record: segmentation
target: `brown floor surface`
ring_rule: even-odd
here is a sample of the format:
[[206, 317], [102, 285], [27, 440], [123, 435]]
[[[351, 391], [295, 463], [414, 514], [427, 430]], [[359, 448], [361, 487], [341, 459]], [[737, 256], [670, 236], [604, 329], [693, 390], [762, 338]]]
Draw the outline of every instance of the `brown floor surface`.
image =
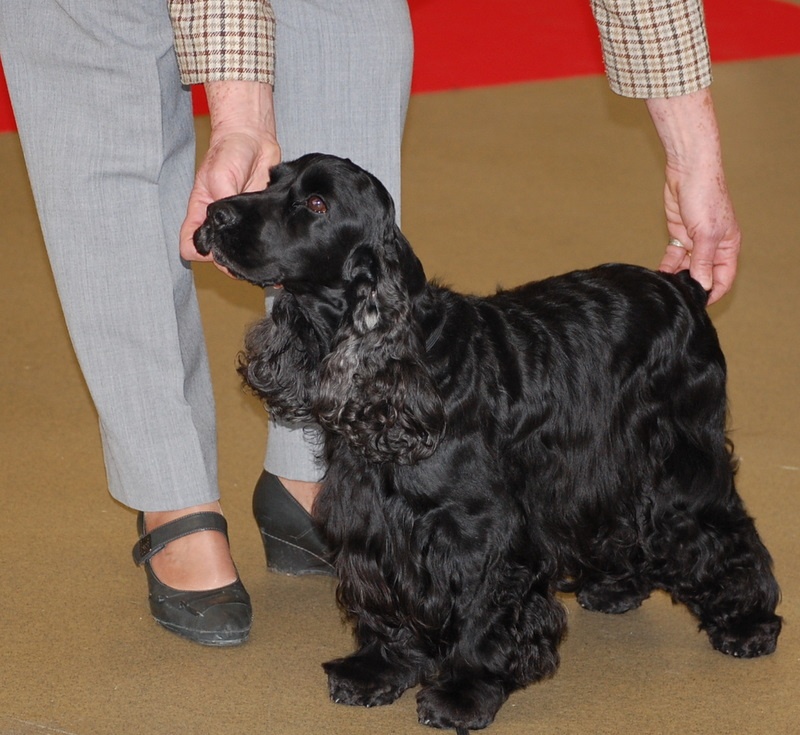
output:
[[[219, 409], [221, 479], [235, 557], [255, 602], [252, 641], [237, 650], [208, 650], [185, 643], [158, 628], [147, 615], [144, 575], [130, 563], [135, 517], [108, 499], [94, 412], [71, 352], [40, 239], [15, 135], [0, 136], [0, 297], [2, 352], [0, 359], [0, 461], [3, 497], [0, 620], [5, 631], [0, 664], [0, 734], [267, 733], [275, 735], [425, 733], [416, 723], [413, 692], [391, 706], [365, 711], [330, 704], [319, 662], [350, 650], [350, 637], [335, 608], [331, 581], [288, 579], [265, 574], [260, 543], [249, 513], [250, 493], [262, 459], [265, 423], [261, 408], [241, 392], [233, 366], [244, 327], [261, 313], [259, 290], [227, 280], [209, 268], [197, 269]], [[800, 721], [798, 602], [800, 583], [796, 518], [800, 517], [800, 407], [798, 396], [800, 284], [800, 139], [798, 89], [800, 57], [718, 66], [715, 88], [731, 187], [746, 239], [736, 291], [712, 311], [729, 359], [733, 439], [742, 458], [739, 486], [776, 561], [786, 623], [777, 654], [760, 660], [736, 661], [713, 651], [686, 611], [657, 594], [639, 610], [617, 618], [586, 613], [567, 597], [571, 626], [557, 677], [512, 696], [490, 731], [497, 734], [795, 733]], [[404, 228], [429, 272], [461, 289], [479, 292], [613, 259], [655, 266], [665, 238], [660, 206], [661, 156], [642, 105], [613, 97], [600, 77], [416, 97], [412, 102], [405, 153]]]

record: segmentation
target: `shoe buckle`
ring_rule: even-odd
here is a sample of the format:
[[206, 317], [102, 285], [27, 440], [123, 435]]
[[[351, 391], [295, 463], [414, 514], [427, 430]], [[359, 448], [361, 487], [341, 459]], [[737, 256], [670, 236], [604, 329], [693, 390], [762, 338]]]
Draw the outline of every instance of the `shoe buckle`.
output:
[[144, 560], [150, 553], [152, 548], [152, 542], [150, 534], [146, 534], [139, 539], [138, 544], [138, 556], [140, 560]]

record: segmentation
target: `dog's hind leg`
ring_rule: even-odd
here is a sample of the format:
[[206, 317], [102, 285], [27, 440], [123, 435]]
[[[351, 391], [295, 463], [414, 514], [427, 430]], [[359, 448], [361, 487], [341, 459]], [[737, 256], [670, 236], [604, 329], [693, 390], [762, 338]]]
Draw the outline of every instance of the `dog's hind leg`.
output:
[[774, 652], [781, 627], [781, 618], [774, 613], [781, 593], [772, 572], [770, 556], [757, 534], [752, 520], [744, 512], [727, 514], [719, 509], [710, 509], [698, 519], [693, 543], [684, 545], [681, 555], [686, 562], [693, 561], [685, 576], [674, 576], [667, 588], [675, 600], [685, 603], [699, 619], [701, 629], [705, 630], [714, 648], [729, 655], [746, 658], [768, 654]]
[[644, 568], [644, 554], [641, 548], [641, 538], [634, 520], [610, 517], [581, 534], [580, 540], [567, 565], [572, 570], [571, 579], [559, 587], [566, 591], [575, 591], [577, 600], [585, 610], [610, 614], [621, 614], [639, 607], [649, 596], [654, 587]]
[[[655, 511], [649, 540], [654, 578], [677, 601], [687, 605], [700, 621], [700, 628], [706, 631], [714, 648], [729, 655], [746, 658], [768, 654], [774, 651], [781, 628], [781, 618], [774, 613], [781, 595], [772, 570], [772, 561], [735, 489], [730, 461], [716, 465], [711, 482], [703, 487], [689, 484], [691, 494], [670, 493]], [[699, 462], [692, 463], [697, 478], [709, 477]], [[716, 484], [717, 490], [708, 492]]]
[[650, 437], [651, 456], [664, 456], [653, 468], [653, 487], [642, 508], [642, 536], [652, 580], [695, 613], [715, 649], [733, 656], [750, 658], [774, 652], [783, 621], [775, 612], [781, 593], [772, 571], [772, 560], [735, 488], [735, 464], [732, 448], [725, 435], [726, 408], [724, 359], [714, 336], [699, 330], [690, 344], [691, 358], [675, 365], [664, 388], [670, 403], [657, 432]]
[[621, 614], [639, 607], [644, 600], [648, 598], [651, 592], [651, 585], [638, 578], [622, 575], [616, 576], [610, 574], [601, 578], [585, 579], [576, 594], [577, 601], [586, 610], [611, 614]]

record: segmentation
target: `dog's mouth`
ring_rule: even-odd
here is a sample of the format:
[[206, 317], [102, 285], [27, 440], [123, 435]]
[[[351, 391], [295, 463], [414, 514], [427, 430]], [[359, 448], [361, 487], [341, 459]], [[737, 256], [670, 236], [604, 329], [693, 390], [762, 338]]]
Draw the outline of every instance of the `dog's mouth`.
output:
[[236, 279], [246, 282], [250, 280], [233, 265], [227, 262], [212, 251], [212, 255], [215, 264], [223, 268], [230, 275]]
[[193, 238], [195, 248], [199, 254], [204, 256], [211, 255], [215, 263], [225, 269], [232, 277], [264, 288], [271, 287], [279, 289], [283, 287], [280, 277], [263, 274], [256, 275], [248, 271], [247, 267], [239, 263], [227, 253], [231, 244], [226, 242], [226, 239], [213, 222], [208, 219], [195, 231]]
[[236, 279], [244, 281], [262, 288], [275, 288], [279, 289], [283, 288], [280, 277], [261, 274], [256, 274], [249, 272], [244, 268], [227, 257], [224, 252], [217, 248], [212, 248], [211, 253], [215, 263], [225, 268]]

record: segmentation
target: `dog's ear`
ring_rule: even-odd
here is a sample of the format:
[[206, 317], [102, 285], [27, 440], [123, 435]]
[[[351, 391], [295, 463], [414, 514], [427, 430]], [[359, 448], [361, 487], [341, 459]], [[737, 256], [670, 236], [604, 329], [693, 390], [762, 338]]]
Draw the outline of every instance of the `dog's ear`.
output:
[[420, 291], [425, 285], [423, 269], [399, 231], [394, 225], [385, 241], [378, 245], [367, 244], [357, 247], [350, 256], [343, 271], [348, 309], [333, 342], [331, 353], [323, 360], [318, 398], [314, 410], [315, 419], [326, 429], [338, 433], [356, 450], [372, 461], [410, 464], [432, 455], [444, 429], [444, 412], [440, 397], [426, 365], [424, 341], [413, 315], [411, 293]]

